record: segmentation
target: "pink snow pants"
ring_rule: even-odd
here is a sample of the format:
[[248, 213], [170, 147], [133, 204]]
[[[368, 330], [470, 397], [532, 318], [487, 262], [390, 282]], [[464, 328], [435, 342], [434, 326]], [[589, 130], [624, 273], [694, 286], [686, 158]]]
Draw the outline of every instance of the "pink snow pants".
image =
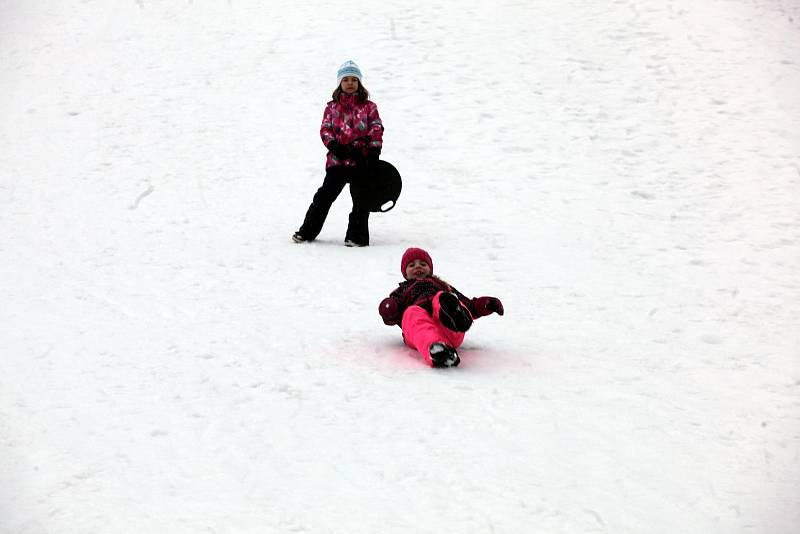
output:
[[410, 306], [404, 312], [402, 320], [402, 328], [405, 344], [411, 348], [415, 349], [421, 354], [428, 365], [433, 366], [428, 349], [433, 342], [440, 342], [455, 348], [459, 347], [463, 343], [465, 332], [456, 332], [448, 329], [442, 325], [439, 319], [440, 304], [438, 299], [442, 292], [438, 292], [432, 300], [433, 312], [433, 317], [424, 309], [418, 306]]

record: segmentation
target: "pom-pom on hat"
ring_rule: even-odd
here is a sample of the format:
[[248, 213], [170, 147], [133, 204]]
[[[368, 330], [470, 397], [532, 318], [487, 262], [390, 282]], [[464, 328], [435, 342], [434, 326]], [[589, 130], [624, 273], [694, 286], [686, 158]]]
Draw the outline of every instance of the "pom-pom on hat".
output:
[[339, 67], [337, 74], [337, 84], [341, 84], [341, 82], [344, 77], [351, 76], [357, 77], [360, 82], [362, 78], [362, 74], [357, 64], [353, 60], [348, 60]]
[[412, 247], [406, 250], [403, 255], [401, 261], [401, 273], [405, 279], [406, 275], [406, 268], [408, 264], [415, 260], [422, 260], [427, 263], [431, 270], [431, 275], [433, 272], [433, 264], [430, 255], [424, 250], [420, 248]]

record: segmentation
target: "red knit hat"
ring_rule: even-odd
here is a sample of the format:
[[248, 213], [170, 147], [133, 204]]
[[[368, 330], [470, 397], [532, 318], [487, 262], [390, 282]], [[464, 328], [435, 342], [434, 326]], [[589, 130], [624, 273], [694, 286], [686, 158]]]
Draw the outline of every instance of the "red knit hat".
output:
[[408, 264], [415, 260], [422, 260], [427, 263], [431, 270], [431, 275], [433, 272], [433, 264], [430, 255], [424, 250], [420, 248], [412, 247], [406, 250], [403, 255], [401, 261], [401, 273], [405, 279], [406, 275], [406, 268]]

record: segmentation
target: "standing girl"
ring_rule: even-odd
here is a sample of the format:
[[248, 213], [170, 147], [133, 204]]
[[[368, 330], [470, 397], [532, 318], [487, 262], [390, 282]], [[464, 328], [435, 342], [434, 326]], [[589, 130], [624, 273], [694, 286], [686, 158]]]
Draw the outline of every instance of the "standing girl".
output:
[[350, 214], [344, 245], [351, 247], [369, 246], [368, 220], [370, 212], [366, 205], [364, 182], [368, 169], [375, 166], [381, 152], [383, 127], [376, 104], [369, 100], [369, 93], [361, 82], [362, 73], [354, 61], [347, 61], [339, 69], [337, 75], [337, 87], [333, 93], [333, 100], [327, 103], [320, 130], [321, 140], [328, 150], [326, 164], [326, 174], [322, 185], [315, 194], [300, 228], [291, 238], [297, 243], [313, 241], [320, 233], [331, 206], [345, 186], [349, 182], [353, 207]]

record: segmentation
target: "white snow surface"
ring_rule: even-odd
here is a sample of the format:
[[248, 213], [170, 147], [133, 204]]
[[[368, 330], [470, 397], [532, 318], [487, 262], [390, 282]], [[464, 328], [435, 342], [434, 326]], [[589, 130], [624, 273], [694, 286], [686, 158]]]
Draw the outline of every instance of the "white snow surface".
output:
[[[176, 533], [797, 533], [800, 525], [800, 4], [786, 0], [709, 0], [349, 2], [0, 0], [0, 530], [3, 534]], [[402, 172], [405, 189], [394, 211], [372, 215], [370, 248], [342, 247], [350, 198], [344, 191], [317, 242], [297, 245], [290, 240], [323, 176], [325, 151], [317, 131], [340, 62], [355, 59], [386, 123], [384, 157]], [[465, 339], [458, 369], [430, 370], [377, 315], [377, 304], [400, 282], [399, 258], [408, 245], [431, 252], [436, 272], [468, 296], [497, 295], [507, 314], [479, 319]]]

